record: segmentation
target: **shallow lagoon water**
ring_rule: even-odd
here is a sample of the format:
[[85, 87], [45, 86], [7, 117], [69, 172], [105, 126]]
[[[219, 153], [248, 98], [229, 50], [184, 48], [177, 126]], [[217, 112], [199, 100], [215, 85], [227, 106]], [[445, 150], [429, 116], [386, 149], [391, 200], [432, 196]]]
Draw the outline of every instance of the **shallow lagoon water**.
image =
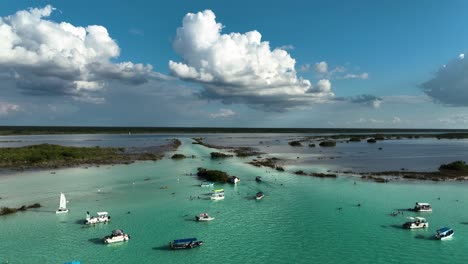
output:
[[[346, 176], [335, 179], [322, 179], [272, 171], [247, 165], [244, 159], [233, 158], [220, 161], [210, 161], [209, 154], [212, 150], [199, 145], [192, 145], [190, 138], [182, 138], [183, 144], [178, 152], [197, 156], [197, 158], [177, 161], [166, 159], [155, 162], [141, 162], [129, 165], [76, 168], [57, 170], [55, 174], [45, 171], [0, 176], [0, 206], [17, 206], [39, 202], [45, 207], [0, 218], [0, 232], [2, 239], [0, 250], [0, 262], [17, 263], [61, 263], [72, 260], [80, 260], [84, 263], [253, 263], [418, 263], [466, 263], [468, 259], [468, 184], [458, 182], [396, 182], [384, 184], [362, 181]], [[186, 174], [195, 172], [200, 166], [225, 171], [242, 179], [238, 185], [214, 185], [226, 189], [226, 200], [216, 202], [208, 200], [209, 189], [197, 186], [200, 182], [197, 178]], [[185, 251], [169, 251], [167, 247], [169, 240], [194, 236], [206, 242], [201, 248]], [[104, 210], [110, 212], [112, 219], [111, 223], [88, 227], [82, 225], [86, 210], [92, 213]], [[415, 201], [431, 202], [434, 213], [418, 214], [404, 211], [404, 216], [394, 217], [388, 215], [394, 210], [412, 207]], [[406, 216], [425, 215], [431, 226], [426, 230], [405, 230], [400, 228]], [[104, 245], [99, 240], [117, 227], [132, 235], [128, 243]], [[456, 230], [453, 239], [443, 242], [431, 239], [435, 229], [448, 225]], [[69, 214], [55, 215], [58, 204], [58, 194], [62, 191], [66, 193], [70, 210]], [[216, 218], [213, 222], [201, 223], [193, 221], [195, 215], [205, 211]], [[257, 191], [265, 192], [265, 199], [258, 201], [252, 199]], [[265, 181], [259, 184], [253, 180], [259, 174]], [[326, 169], [318, 165], [309, 165], [311, 170]]]

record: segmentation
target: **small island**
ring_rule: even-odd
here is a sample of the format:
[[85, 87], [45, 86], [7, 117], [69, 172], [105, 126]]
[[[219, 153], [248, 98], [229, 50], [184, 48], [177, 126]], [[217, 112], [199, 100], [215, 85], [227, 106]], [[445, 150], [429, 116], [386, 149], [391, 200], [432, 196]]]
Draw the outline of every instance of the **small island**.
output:
[[334, 147], [336, 146], [336, 142], [334, 141], [324, 141], [320, 142], [319, 146], [324, 147]]
[[233, 157], [234, 155], [222, 153], [223, 152], [211, 152], [210, 155], [212, 159], [227, 158]]
[[235, 179], [239, 180], [239, 178], [235, 176], [232, 176], [225, 172], [217, 170], [210, 170], [203, 168], [198, 168], [197, 171], [197, 176], [205, 180], [211, 182], [228, 183], [236, 183]]
[[181, 142], [177, 138], [169, 141], [167, 145], [139, 149], [135, 148], [130, 149], [110, 147], [76, 147], [51, 144], [43, 144], [20, 147], [8, 148], [1, 148], [0, 155], [0, 168], [17, 170], [34, 169], [51, 169], [87, 165], [122, 164], [129, 164], [141, 160], [150, 160], [155, 161], [160, 159], [164, 156], [163, 152], [176, 150], [180, 146]]
[[187, 157], [183, 154], [177, 153], [175, 155], [174, 153], [171, 157], [171, 159], [180, 160], [180, 159], [184, 159]]
[[294, 147], [298, 147], [302, 146], [302, 143], [299, 141], [292, 141], [287, 143], [289, 144], [289, 145]]
[[5, 215], [12, 214], [16, 213], [20, 211], [25, 211], [29, 209], [38, 208], [42, 207], [41, 204], [37, 203], [35, 203], [28, 206], [24, 205], [18, 208], [4, 207], [3, 206], [0, 210], [0, 215]]

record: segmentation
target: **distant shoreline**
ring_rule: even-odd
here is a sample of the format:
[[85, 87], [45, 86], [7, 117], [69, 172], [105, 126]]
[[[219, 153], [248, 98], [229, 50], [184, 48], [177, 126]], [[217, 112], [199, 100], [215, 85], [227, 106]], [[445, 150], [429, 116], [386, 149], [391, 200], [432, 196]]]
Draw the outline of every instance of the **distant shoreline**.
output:
[[373, 129], [351, 128], [257, 128], [217, 127], [104, 127], [82, 126], [0, 126], [0, 135], [6, 136], [11, 135], [46, 135], [69, 134], [139, 134], [147, 133], [150, 134], [175, 133], [185, 134], [198, 133], [277, 133], [281, 134], [286, 133], [320, 133], [341, 134], [345, 133], [352, 134], [405, 133], [421, 134], [434, 133], [451, 133], [468, 134], [468, 129]]

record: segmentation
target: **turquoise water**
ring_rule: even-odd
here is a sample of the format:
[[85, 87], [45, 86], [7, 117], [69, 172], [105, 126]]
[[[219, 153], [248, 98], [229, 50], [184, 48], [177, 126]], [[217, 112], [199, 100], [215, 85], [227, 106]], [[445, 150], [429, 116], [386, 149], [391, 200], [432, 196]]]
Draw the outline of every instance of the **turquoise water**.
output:
[[[83, 264], [96, 263], [336, 263], [468, 263], [468, 195], [466, 183], [401, 182], [386, 184], [361, 181], [350, 177], [340, 177], [336, 179], [322, 179], [275, 172], [245, 164], [245, 160], [236, 158], [213, 162], [208, 158], [211, 150], [199, 145], [192, 145], [190, 139], [182, 138], [183, 144], [178, 152], [198, 157], [179, 161], [166, 159], [155, 162], [143, 162], [130, 165], [108, 166], [57, 170], [55, 175], [47, 171], [0, 176], [0, 206], [15, 206], [40, 202], [43, 208], [0, 218], [0, 263], [60, 263], [73, 260], [81, 260]], [[214, 185], [226, 189], [225, 201], [209, 201], [209, 189], [196, 186], [201, 182], [195, 177], [186, 174], [195, 172], [199, 166], [226, 171], [241, 178], [238, 185]], [[406, 230], [399, 228], [407, 216], [419, 215], [405, 211], [404, 216], [394, 217], [389, 215], [393, 210], [412, 207], [415, 201], [429, 202], [433, 205], [434, 213], [421, 214], [429, 220], [430, 226], [427, 230]], [[206, 243], [201, 248], [184, 251], [171, 251], [166, 248], [170, 240], [194, 236]], [[111, 223], [88, 227], [81, 225], [86, 212], [109, 211], [112, 217]], [[99, 240], [116, 228], [121, 228], [132, 237], [128, 243], [104, 245]], [[448, 225], [456, 230], [453, 239], [443, 242], [431, 239], [435, 229]], [[66, 192], [70, 213], [61, 215], [55, 215], [60, 191]], [[195, 215], [205, 211], [215, 217], [214, 221], [203, 223], [193, 221]], [[252, 199], [257, 191], [265, 192], [265, 199], [258, 201]], [[256, 183], [254, 177], [261, 174], [265, 182]], [[309, 165], [313, 169], [325, 169]]]

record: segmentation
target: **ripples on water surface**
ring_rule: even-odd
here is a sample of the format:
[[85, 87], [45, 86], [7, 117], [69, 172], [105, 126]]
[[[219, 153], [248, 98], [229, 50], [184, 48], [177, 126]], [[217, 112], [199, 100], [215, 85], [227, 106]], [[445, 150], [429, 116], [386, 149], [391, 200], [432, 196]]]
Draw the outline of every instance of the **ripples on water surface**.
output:
[[[53, 175], [48, 171], [8, 175], [0, 178], [0, 206], [16, 206], [38, 202], [44, 204], [43, 208], [0, 218], [0, 232], [2, 239], [0, 250], [0, 260], [12, 263], [61, 263], [75, 259], [88, 263], [349, 263], [468, 263], [468, 195], [466, 183], [401, 182], [385, 184], [360, 181], [353, 185], [355, 178], [321, 179], [274, 172], [264, 168], [256, 168], [245, 164], [245, 160], [235, 158], [222, 161], [211, 161], [208, 156], [212, 150], [193, 144], [185, 137], [180, 153], [197, 155], [196, 159], [177, 161], [166, 159], [156, 162], [143, 162], [125, 166], [102, 166], [98, 168], [76, 168], [59, 170]], [[237, 186], [229, 185], [219, 186], [226, 189], [226, 200], [215, 202], [208, 200], [209, 189], [196, 186], [200, 181], [185, 173], [194, 173], [199, 166], [223, 170], [240, 177], [241, 181]], [[434, 213], [423, 214], [431, 224], [427, 230], [404, 230], [399, 227], [408, 215], [417, 215], [408, 211], [399, 217], [391, 217], [389, 212], [413, 206], [415, 201], [431, 202]], [[171, 239], [196, 237], [206, 242], [201, 248], [185, 251], [167, 251], [167, 244]], [[93, 213], [104, 210], [109, 211], [113, 222], [92, 227], [84, 227], [81, 223], [87, 210]], [[116, 228], [121, 228], [133, 237], [128, 243], [105, 246], [99, 240]], [[436, 229], [447, 225], [455, 229], [455, 235], [452, 240], [442, 242], [431, 239]], [[70, 213], [62, 215], [55, 215], [60, 190], [65, 192], [69, 201]], [[193, 221], [195, 215], [206, 211], [216, 218], [213, 222], [201, 223]], [[463, 152], [465, 141], [446, 141], [447, 148]], [[339, 144], [333, 151], [351, 153], [351, 144]], [[252, 199], [257, 191], [263, 191], [266, 196], [261, 202]], [[310, 170], [323, 169], [323, 164], [311, 163]], [[384, 143], [384, 151], [396, 147], [389, 141]], [[419, 144], [425, 148], [432, 143], [418, 141], [411, 146]], [[262, 175], [264, 182], [258, 183], [253, 180], [258, 175]], [[305, 159], [307, 153], [292, 153], [290, 157], [298, 155]], [[450, 152], [439, 151], [439, 155], [451, 156]], [[367, 143], [356, 143], [367, 149]], [[283, 155], [288, 151], [290, 147], [284, 147]], [[299, 163], [294, 166], [306, 166]]]

